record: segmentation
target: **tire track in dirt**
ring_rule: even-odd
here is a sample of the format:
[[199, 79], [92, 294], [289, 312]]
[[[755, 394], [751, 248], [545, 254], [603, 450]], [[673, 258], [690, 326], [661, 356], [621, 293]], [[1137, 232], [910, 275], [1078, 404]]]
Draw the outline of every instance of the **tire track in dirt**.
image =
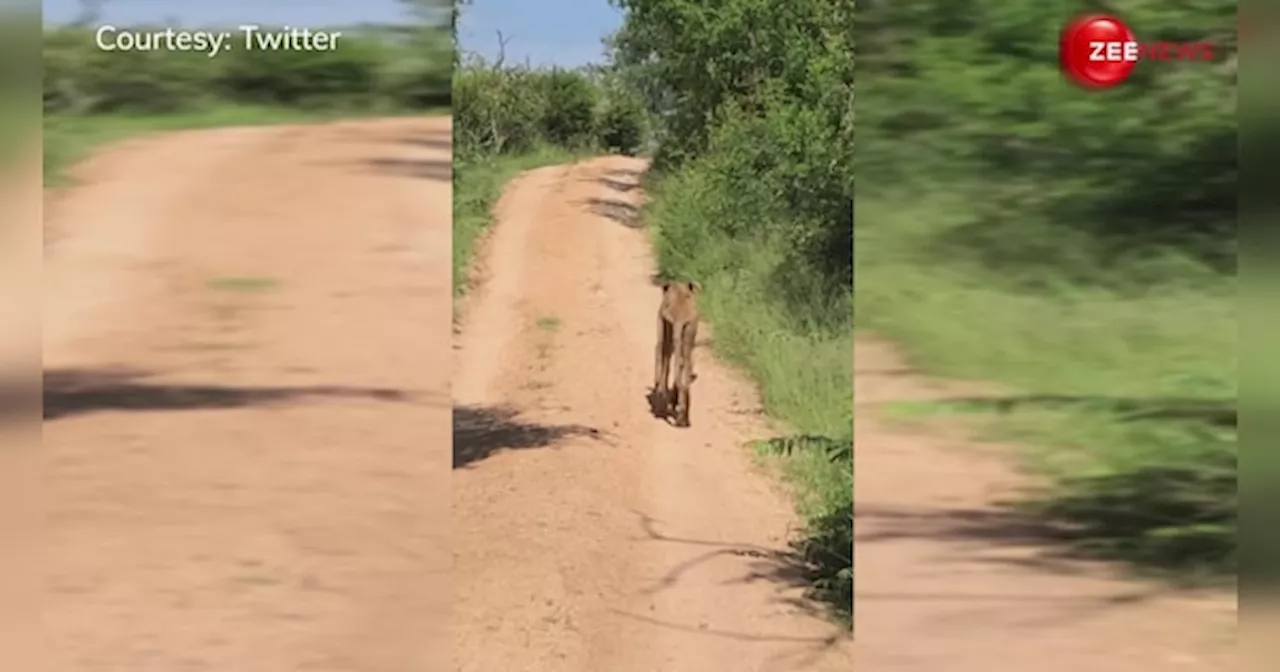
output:
[[456, 564], [455, 645], [459, 671], [658, 672], [849, 670], [848, 642], [802, 598], [801, 582], [784, 549], [793, 522], [789, 505], [766, 476], [756, 470], [742, 443], [769, 436], [751, 385], [714, 361], [704, 342], [700, 344], [692, 429], [675, 429], [650, 416], [644, 394], [650, 382], [659, 290], [650, 281], [652, 266], [646, 236], [622, 216], [641, 201], [637, 178], [646, 165], [637, 159], [612, 157], [530, 171], [510, 183], [496, 210], [497, 222], [480, 260], [487, 277], [470, 300], [457, 345], [454, 378], [454, 515]]
[[855, 488], [857, 664], [861, 672], [949, 671], [974, 672], [1041, 670], [1048, 672], [1221, 671], [1238, 669], [1233, 633], [1236, 611], [1234, 596], [1185, 594], [1120, 578], [1109, 565], [1062, 559], [1032, 522], [1010, 514], [999, 502], [1014, 498], [1027, 481], [1010, 466], [1011, 452], [1006, 447], [980, 446], [964, 439], [961, 431], [905, 427], [882, 419], [878, 407], [886, 403], [973, 397], [973, 386], [928, 379], [910, 370], [887, 344], [861, 338], [855, 343]]
[[50, 465], [45, 614], [52, 670], [281, 672], [291, 670], [418, 672], [449, 667], [449, 466], [446, 462], [450, 294], [450, 121], [446, 118], [416, 118], [281, 127], [220, 129], [141, 139], [104, 152], [77, 169], [78, 186], [50, 202], [45, 229], [55, 234], [45, 262], [45, 447]]

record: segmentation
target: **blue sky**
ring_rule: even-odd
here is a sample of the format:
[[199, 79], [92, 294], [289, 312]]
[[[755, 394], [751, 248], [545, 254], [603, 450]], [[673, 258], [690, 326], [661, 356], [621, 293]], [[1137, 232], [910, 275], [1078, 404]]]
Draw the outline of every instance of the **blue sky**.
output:
[[[622, 24], [622, 14], [605, 0], [475, 0], [463, 14], [458, 36], [464, 49], [477, 52], [492, 60], [498, 53], [497, 31], [501, 30], [507, 42], [506, 53], [508, 61], [522, 63], [527, 59], [534, 65], [557, 65], [571, 67], [603, 60], [601, 39]], [[405, 20], [406, 14], [398, 0], [101, 0], [101, 21], [121, 24], [165, 22], [170, 19], [184, 25], [255, 23], [292, 25], [300, 27], [367, 22], [391, 22]], [[45, 23], [65, 23], [80, 14], [80, 0], [43, 0]]]
[[464, 9], [459, 30], [459, 40], [464, 50], [478, 52], [489, 60], [497, 56], [499, 43], [496, 31], [501, 31], [506, 41], [506, 57], [508, 62], [523, 63], [527, 58], [532, 65], [556, 65], [572, 67], [604, 59], [601, 39], [618, 28], [622, 22], [622, 14], [605, 0], [474, 0], [474, 5]]
[[[101, 6], [101, 21], [105, 23], [157, 23], [172, 19], [184, 25], [256, 23], [269, 24], [285, 24], [302, 27], [369, 22], [397, 22], [406, 19], [406, 13], [398, 0], [103, 0]], [[82, 9], [79, 0], [43, 0], [44, 19], [46, 23], [64, 23], [77, 17]]]

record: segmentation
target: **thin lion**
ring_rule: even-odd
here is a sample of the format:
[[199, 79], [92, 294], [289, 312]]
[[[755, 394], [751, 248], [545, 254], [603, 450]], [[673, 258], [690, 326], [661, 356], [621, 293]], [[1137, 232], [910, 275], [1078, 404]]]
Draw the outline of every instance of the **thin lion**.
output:
[[[663, 294], [657, 317], [658, 339], [655, 350], [655, 381], [650, 396], [650, 403], [656, 416], [672, 417], [670, 378], [674, 378], [675, 394], [674, 419], [677, 426], [690, 427], [691, 385], [696, 378], [693, 368], [693, 353], [699, 321], [697, 295], [701, 288], [697, 282], [668, 282], [662, 284]], [[671, 365], [674, 357], [674, 372]]]

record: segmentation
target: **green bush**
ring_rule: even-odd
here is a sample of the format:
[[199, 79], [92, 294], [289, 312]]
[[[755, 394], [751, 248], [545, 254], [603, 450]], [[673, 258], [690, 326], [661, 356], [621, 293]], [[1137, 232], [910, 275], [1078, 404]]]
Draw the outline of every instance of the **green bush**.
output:
[[[156, 51], [106, 52], [97, 48], [92, 29], [80, 27], [47, 28], [44, 32], [43, 57], [44, 106], [47, 114], [165, 114], [186, 112], [218, 104], [270, 105], [314, 109], [371, 110], [420, 109], [448, 104], [450, 97], [448, 38], [442, 27], [429, 26], [375, 30], [346, 28], [338, 48], [329, 51], [233, 50], [211, 58], [206, 54]], [[130, 26], [145, 31], [148, 26]]]
[[601, 112], [598, 124], [598, 142], [601, 148], [609, 152], [614, 152], [632, 156], [640, 152], [644, 145], [646, 134], [646, 116], [642, 103], [633, 96], [620, 96], [607, 103]]
[[456, 155], [468, 157], [496, 154], [517, 154], [530, 151], [540, 142], [545, 141], [543, 115], [546, 109], [545, 91], [537, 84], [538, 73], [527, 69], [492, 67], [482, 61], [476, 61], [464, 65], [455, 71], [453, 79], [453, 109], [454, 147]]
[[92, 31], [88, 29], [66, 28], [46, 31], [44, 51], [44, 96], [46, 113], [171, 113], [193, 109], [215, 99], [218, 65], [204, 54], [151, 51], [102, 51], [95, 46]]
[[354, 40], [337, 49], [326, 51], [279, 51], [245, 50], [233, 51], [220, 57], [223, 61], [215, 79], [216, 85], [230, 97], [252, 103], [289, 106], [328, 104], [340, 104], [345, 100], [371, 100], [377, 96], [381, 61], [386, 58], [383, 46], [375, 42]]
[[605, 147], [611, 151], [636, 152], [645, 142], [644, 113], [632, 97], [605, 84], [586, 70], [544, 69], [490, 63], [479, 57], [471, 57], [455, 70], [453, 81], [454, 154], [465, 161], [490, 156], [526, 154], [543, 145], [574, 151]]
[[[1029, 2], [914, 0], [903, 3], [875, 3], [858, 12], [859, 56], [859, 94], [877, 102], [861, 109], [859, 165], [871, 178], [859, 189], [864, 193], [931, 189], [942, 183], [973, 188], [973, 225], [953, 234], [944, 255], [961, 255], [988, 267], [998, 266], [1016, 273], [1067, 270], [1079, 281], [1106, 276], [1158, 254], [1178, 253], [1219, 271], [1232, 272], [1235, 266], [1237, 173], [1234, 71], [1219, 64], [1142, 63], [1122, 88], [1089, 93], [1065, 82], [1057, 66], [1057, 33], [1069, 18], [1094, 6], [1080, 0]], [[1224, 59], [1235, 45], [1235, 1], [1209, 0], [1171, 9], [1150, 3], [1122, 3], [1123, 18], [1146, 40], [1207, 40], [1219, 45]], [[1041, 245], [1045, 237], [1024, 234], [1038, 223], [1085, 256], [1066, 255], [1075, 268], [1050, 270], [1057, 257]]]
[[537, 75], [543, 89], [544, 103], [542, 126], [545, 139], [554, 145], [566, 147], [584, 147], [593, 144], [596, 121], [595, 112], [597, 105], [597, 90], [581, 73], [557, 69]]

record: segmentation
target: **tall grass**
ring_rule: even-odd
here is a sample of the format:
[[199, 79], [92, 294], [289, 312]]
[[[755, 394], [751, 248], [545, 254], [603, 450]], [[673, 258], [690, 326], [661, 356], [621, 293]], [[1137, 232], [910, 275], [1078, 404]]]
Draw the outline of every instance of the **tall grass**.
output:
[[[940, 199], [911, 202], [868, 198], [859, 203], [856, 310], [857, 326], [879, 332], [902, 344], [915, 364], [938, 374], [997, 382], [1006, 389], [1000, 396], [921, 410], [984, 412], [991, 421], [982, 424], [997, 436], [1026, 444], [1026, 466], [1046, 479], [1046, 487], [1026, 503], [1029, 508], [1062, 524], [1083, 552], [1131, 561], [1136, 567], [1195, 579], [1230, 575], [1235, 569], [1237, 439], [1236, 432], [1237, 362], [1236, 281], [1172, 253], [1137, 264], [1098, 272], [1087, 284], [1052, 273], [992, 271], [935, 244], [965, 224], [962, 203]], [[1021, 236], [1054, 235], [1029, 220]], [[1046, 268], [1064, 260], [1045, 260]]]

